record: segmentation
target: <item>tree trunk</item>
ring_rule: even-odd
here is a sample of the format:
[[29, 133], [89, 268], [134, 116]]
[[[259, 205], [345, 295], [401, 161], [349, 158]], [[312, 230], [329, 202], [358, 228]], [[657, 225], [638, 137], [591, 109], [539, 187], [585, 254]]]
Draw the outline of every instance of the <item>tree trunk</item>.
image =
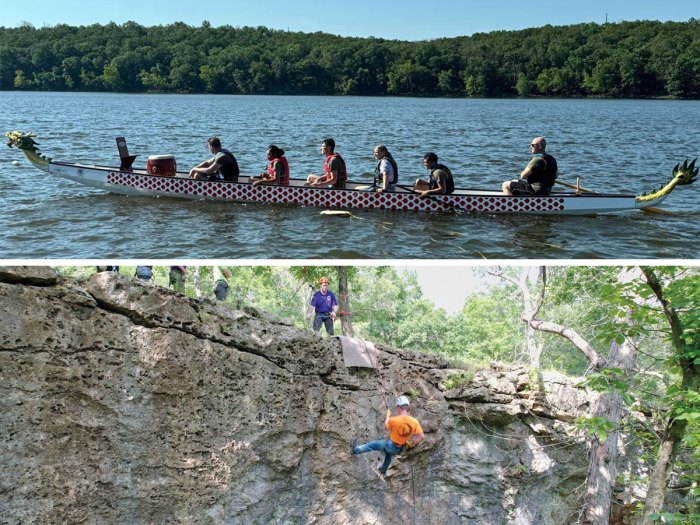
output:
[[[592, 412], [594, 417], [599, 417], [612, 423], [616, 429], [609, 431], [602, 442], [597, 435], [593, 438], [583, 506], [579, 523], [587, 525], [607, 525], [611, 511], [613, 490], [617, 473], [618, 449], [618, 428], [622, 418], [624, 405], [621, 395], [617, 392], [610, 391], [600, 395]], [[622, 369], [625, 376], [630, 376], [636, 364], [636, 345], [627, 338], [621, 345], [613, 341], [610, 345], [607, 360], [598, 354], [587, 341], [574, 330], [551, 322], [535, 320], [543, 302], [546, 284], [546, 272], [541, 266], [540, 277], [541, 287], [538, 291], [537, 301], [533, 301], [521, 286], [526, 305], [531, 305], [522, 318], [531, 329], [555, 333], [569, 340], [586, 356], [595, 371], [605, 366]], [[618, 275], [618, 283], [630, 280], [628, 270], [624, 269]], [[631, 323], [631, 309], [627, 308], [625, 319], [616, 321], [627, 326]]]
[[200, 267], [195, 265], [192, 272], [193, 276], [193, 285], [195, 290], [195, 294], [197, 298], [201, 298], [203, 295], [201, 280]]
[[[524, 315], [528, 321], [533, 319], [539, 312], [543, 303], [546, 284], [546, 266], [540, 266], [539, 268], [537, 281], [535, 285], [537, 294], [535, 302], [530, 292], [527, 282], [527, 275], [524, 273], [521, 279], [521, 287], [523, 294], [525, 311]], [[526, 326], [526, 332], [529, 358], [531, 368], [538, 371], [540, 367], [540, 359], [543, 349], [543, 341], [537, 341], [535, 335], [535, 331], [528, 322]]]
[[338, 266], [338, 280], [339, 284], [338, 303], [338, 308], [341, 325], [341, 330], [343, 335], [351, 337], [354, 337], [354, 332], [350, 315], [351, 312], [348, 291], [347, 274], [347, 270], [345, 266]]
[[[617, 430], [621, 422], [624, 410], [624, 402], [619, 392], [606, 392], [601, 394], [593, 412], [593, 416], [602, 418], [614, 424], [616, 429], [608, 433], [605, 441], [600, 441], [596, 435], [593, 440], [591, 447], [591, 452], [584, 500], [583, 523], [587, 525], [608, 525], [612, 504], [612, 495], [617, 473], [619, 451], [618, 446], [619, 434]], [[626, 375], [631, 375], [636, 364], [636, 345], [627, 338], [622, 345], [612, 342], [607, 360], [607, 366], [611, 368], [622, 368]], [[625, 322], [630, 322], [628, 317]]]
[[497, 276], [515, 285], [519, 290], [522, 296], [523, 304], [523, 314], [521, 318], [526, 324], [526, 338], [530, 367], [534, 370], [539, 370], [540, 364], [540, 359], [543, 348], [543, 343], [537, 340], [535, 331], [539, 328], [532, 326], [531, 323], [538, 313], [543, 303], [546, 284], [546, 266], [540, 266], [538, 270], [538, 277], [535, 285], [536, 297], [533, 298], [528, 281], [529, 276], [529, 272], [527, 268], [522, 268], [516, 278], [515, 276], [509, 275], [499, 268], [497, 272], [488, 272], [493, 275]]
[[[611, 512], [613, 491], [616, 481], [619, 451], [619, 434], [618, 430], [624, 411], [624, 403], [620, 393], [615, 390], [601, 393], [593, 411], [593, 417], [599, 417], [613, 424], [615, 428], [607, 434], [606, 439], [601, 441], [596, 434], [592, 441], [584, 501], [583, 514], [581, 522], [586, 525], [608, 525]], [[632, 375], [636, 366], [637, 350], [637, 343], [627, 336], [622, 344], [612, 341], [605, 366], [610, 369], [622, 369], [625, 378]], [[625, 318], [614, 317], [614, 322], [626, 326], [632, 325], [632, 309], [627, 306]], [[633, 278], [631, 273], [627, 268], [623, 268], [618, 275], [617, 281], [621, 283], [626, 282]]]
[[[650, 477], [643, 514], [639, 523], [646, 523], [649, 515], [662, 511], [665, 498], [665, 489], [674, 464], [677, 451], [685, 434], [687, 424], [687, 420], [678, 420], [671, 417], [661, 438], [656, 462]], [[693, 391], [700, 391], [700, 374], [688, 352], [682, 337], [682, 329], [680, 319], [675, 309], [668, 303], [662, 285], [654, 271], [648, 267], [642, 267], [647, 283], [654, 292], [662, 307], [671, 328], [671, 341], [678, 358], [678, 363], [682, 373], [681, 389]]]

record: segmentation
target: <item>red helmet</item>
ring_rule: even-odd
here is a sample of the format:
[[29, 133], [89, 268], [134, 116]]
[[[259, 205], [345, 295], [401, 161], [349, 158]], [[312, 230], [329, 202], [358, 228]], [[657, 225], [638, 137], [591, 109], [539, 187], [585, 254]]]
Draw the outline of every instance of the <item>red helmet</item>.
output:
[[322, 276], [319, 280], [319, 284], [328, 284], [329, 282], [328, 278], [324, 276]]

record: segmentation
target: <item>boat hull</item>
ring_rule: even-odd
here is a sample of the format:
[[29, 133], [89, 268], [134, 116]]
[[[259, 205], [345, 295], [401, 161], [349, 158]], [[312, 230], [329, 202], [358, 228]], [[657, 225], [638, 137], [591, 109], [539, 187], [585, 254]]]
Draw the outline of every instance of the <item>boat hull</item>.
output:
[[329, 209], [372, 209], [441, 212], [458, 210], [466, 212], [485, 213], [565, 214], [592, 214], [630, 210], [635, 209], [635, 197], [631, 195], [579, 195], [571, 193], [554, 193], [549, 196], [507, 196], [495, 191], [457, 189], [453, 194], [422, 197], [403, 187], [396, 192], [382, 193], [367, 190], [368, 186], [351, 181], [344, 190], [305, 187], [303, 180], [293, 179], [288, 186], [266, 185], [253, 186], [247, 177], [241, 177], [238, 182], [194, 180], [183, 174], [174, 177], [153, 175], [141, 170], [126, 172], [114, 168], [51, 162], [48, 169], [49, 173], [89, 186], [125, 195], [204, 199], [242, 203], [266, 203], [318, 207]]

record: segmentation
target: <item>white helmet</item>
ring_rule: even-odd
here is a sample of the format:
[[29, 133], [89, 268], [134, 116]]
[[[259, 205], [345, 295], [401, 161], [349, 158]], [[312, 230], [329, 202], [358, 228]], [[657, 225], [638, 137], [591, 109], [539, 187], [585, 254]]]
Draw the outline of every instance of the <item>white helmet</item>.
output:
[[397, 406], [405, 407], [410, 405], [410, 402], [407, 396], [402, 395], [397, 398], [396, 403]]

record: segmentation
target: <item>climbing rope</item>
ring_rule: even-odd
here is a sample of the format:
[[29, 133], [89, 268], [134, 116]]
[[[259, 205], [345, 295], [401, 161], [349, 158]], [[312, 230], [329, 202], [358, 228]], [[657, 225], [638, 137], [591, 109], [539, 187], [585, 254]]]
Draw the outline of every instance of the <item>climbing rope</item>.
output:
[[372, 356], [364, 340], [360, 339], [363, 345], [365, 351], [368, 357], [370, 364], [374, 365], [377, 377], [377, 383], [386, 409], [389, 410], [390, 408], [387, 401], [386, 396], [385, 389], [383, 388], [381, 378], [379, 372], [379, 359], [378, 354], [375, 361], [372, 360]]
[[[376, 359], [374, 362], [372, 356], [364, 340], [360, 339], [362, 343], [369, 360], [370, 364], [373, 364], [376, 371], [377, 379], [377, 384], [383, 400], [386, 409], [390, 411], [390, 408], [386, 398], [386, 393], [382, 383], [381, 376], [379, 370], [379, 363], [378, 349]], [[408, 448], [406, 448], [406, 459], [409, 465], [411, 476], [412, 503], [413, 513], [413, 525], [416, 525], [416, 506], [415, 481], [413, 463]]]
[[410, 468], [411, 475], [412, 495], [413, 517], [413, 525], [416, 525], [416, 506], [415, 485], [413, 465], [411, 454], [408, 454], [407, 458]]

